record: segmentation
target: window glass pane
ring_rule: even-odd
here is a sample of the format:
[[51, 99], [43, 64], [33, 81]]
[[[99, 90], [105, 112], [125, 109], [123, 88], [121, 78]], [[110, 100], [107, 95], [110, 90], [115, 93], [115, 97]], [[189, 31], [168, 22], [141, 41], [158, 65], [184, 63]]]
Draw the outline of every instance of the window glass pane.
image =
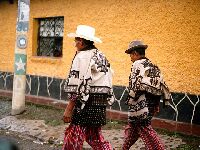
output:
[[40, 38], [39, 45], [38, 55], [41, 56], [53, 56], [54, 44], [54, 38]]
[[63, 41], [64, 23], [64, 17], [56, 17], [52, 18], [43, 18], [39, 19], [39, 29], [38, 40], [38, 44], [37, 55], [40, 56], [44, 56], [61, 57], [62, 55]]
[[54, 19], [44, 19], [40, 21], [40, 36], [43, 37], [54, 37], [55, 29], [55, 23]]
[[63, 37], [64, 21], [64, 18], [55, 18], [55, 36]]

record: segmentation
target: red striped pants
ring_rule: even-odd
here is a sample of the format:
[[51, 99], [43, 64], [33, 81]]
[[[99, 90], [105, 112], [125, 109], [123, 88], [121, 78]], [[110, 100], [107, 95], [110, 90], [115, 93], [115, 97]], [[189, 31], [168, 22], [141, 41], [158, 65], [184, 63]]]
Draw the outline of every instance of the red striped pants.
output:
[[156, 132], [152, 127], [151, 125], [145, 126], [146, 127], [137, 126], [135, 127], [130, 124], [129, 123], [125, 130], [125, 137], [123, 145], [123, 150], [129, 150], [132, 145], [137, 141], [140, 136], [145, 145], [146, 150], [165, 150], [164, 145], [161, 141]]
[[85, 140], [94, 150], [112, 150], [112, 148], [111, 144], [107, 141], [105, 141], [101, 131], [101, 127], [84, 127], [77, 125], [70, 124], [68, 128], [66, 128], [64, 140], [64, 144], [62, 150], [82, 150], [83, 148], [83, 144]]

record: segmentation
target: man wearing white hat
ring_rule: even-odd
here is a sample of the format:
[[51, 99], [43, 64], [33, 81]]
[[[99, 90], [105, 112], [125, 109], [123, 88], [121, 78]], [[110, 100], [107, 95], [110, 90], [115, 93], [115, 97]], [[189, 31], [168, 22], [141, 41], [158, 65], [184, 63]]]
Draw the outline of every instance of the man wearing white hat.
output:
[[159, 111], [159, 103], [162, 95], [164, 100], [163, 103], [166, 104], [171, 98], [169, 90], [164, 81], [160, 69], [155, 65], [147, 58], [145, 56], [145, 50], [147, 49], [147, 45], [144, 45], [142, 41], [134, 40], [129, 44], [129, 48], [124, 52], [129, 54], [133, 63], [132, 65], [131, 72], [129, 78], [129, 93], [126, 104], [127, 103], [129, 107], [128, 118], [128, 125], [125, 130], [125, 137], [123, 145], [123, 150], [129, 150], [132, 145], [137, 141], [140, 136], [144, 143], [147, 150], [165, 150], [164, 146], [160, 139], [151, 125], [151, 120], [154, 115]]
[[67, 35], [70, 37], [75, 38], [75, 44], [77, 51], [72, 63], [69, 75], [65, 83], [64, 89], [68, 94], [69, 102], [64, 112], [63, 119], [65, 123], [70, 123], [70, 125], [66, 128], [64, 141], [63, 150], [82, 150], [84, 139], [94, 150], [112, 150], [111, 144], [107, 141], [105, 141], [103, 136], [101, 132], [101, 127], [106, 124], [106, 108], [107, 104], [112, 105], [114, 101], [113, 91], [112, 86], [112, 72], [110, 66], [110, 64], [102, 52], [101, 52], [94, 46], [94, 42], [97, 43], [103, 43], [99, 38], [95, 36], [95, 29], [89, 26], [83, 25], [79, 25], [77, 28], [76, 33], [71, 33]]

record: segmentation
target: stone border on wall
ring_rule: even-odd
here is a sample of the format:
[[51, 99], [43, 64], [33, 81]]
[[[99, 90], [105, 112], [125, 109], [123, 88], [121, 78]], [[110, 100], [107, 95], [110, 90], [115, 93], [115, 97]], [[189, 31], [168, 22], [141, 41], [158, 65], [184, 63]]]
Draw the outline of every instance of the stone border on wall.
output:
[[[200, 112], [200, 104], [199, 95], [194, 95], [186, 93], [172, 93], [172, 101], [168, 107], [164, 108], [162, 106], [162, 99], [160, 103], [161, 107], [160, 111], [156, 117], [163, 119], [166, 119], [178, 122], [185, 122], [187, 123], [200, 125], [200, 115], [198, 115], [198, 112]], [[26, 93], [27, 95], [38, 96], [59, 100], [66, 100], [67, 95], [66, 94], [63, 89], [65, 79], [61, 79], [57, 78], [41, 76], [31, 75], [27, 75], [26, 78]], [[109, 109], [114, 110], [121, 112], [127, 112], [128, 108], [126, 104], [125, 106], [125, 101], [128, 94], [128, 89], [124, 86], [114, 86], [114, 90], [115, 96], [117, 100]], [[13, 73], [7, 72], [1, 72], [0, 70], [0, 89], [10, 91], [12, 91], [13, 85], [13, 77], [14, 77]]]

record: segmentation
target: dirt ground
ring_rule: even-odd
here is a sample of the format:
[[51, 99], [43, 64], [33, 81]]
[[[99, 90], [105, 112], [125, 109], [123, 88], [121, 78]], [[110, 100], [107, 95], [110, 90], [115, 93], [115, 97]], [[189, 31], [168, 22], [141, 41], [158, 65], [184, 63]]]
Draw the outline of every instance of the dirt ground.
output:
[[[44, 123], [48, 126], [56, 128], [56, 127], [61, 126], [65, 126], [61, 119], [64, 111], [59, 109], [53, 108], [49, 106], [37, 105], [30, 103], [26, 103], [26, 110], [23, 114], [15, 116], [18, 120], [44, 120]], [[9, 139], [10, 140], [15, 141], [20, 148], [20, 150], [56, 150], [61, 149], [61, 145], [54, 145], [50, 142], [46, 142], [40, 141], [37, 139], [33, 137], [27, 136], [25, 136], [20, 133], [7, 130], [2, 130], [0, 127], [0, 139], [5, 138]], [[180, 144], [178, 144], [176, 148], [170, 148], [168, 149], [177, 150], [200, 150], [200, 137], [196, 137], [191, 135], [190, 136], [174, 132], [170, 132], [166, 130], [156, 129], [156, 130], [161, 136], [165, 138], [166, 136], [166, 141], [171, 138], [172, 142], [173, 143], [169, 143], [169, 147], [170, 147], [170, 144], [176, 143], [177, 138], [180, 142], [181, 140]], [[10, 116], [11, 108], [11, 100], [10, 98], [0, 97], [0, 120], [6, 117], [6, 116]], [[126, 124], [126, 122], [110, 120], [109, 119], [107, 125], [103, 128], [104, 132], [105, 133], [109, 133], [114, 130], [122, 132], [122, 130]], [[115, 137], [114, 136], [112, 140], [117, 140], [119, 139]], [[141, 141], [137, 142], [141, 144]]]
[[16, 132], [7, 131], [3, 130], [0, 130], [0, 149], [2, 148], [2, 143], [1, 141], [4, 141], [5, 144], [5, 142], [14, 143], [19, 149], [20, 150], [58, 150], [61, 148], [57, 148], [50, 146], [52, 145], [46, 144], [42, 144], [44, 145], [39, 144], [38, 145], [39, 141], [35, 141], [35, 139], [29, 137], [21, 136], [22, 135]]

